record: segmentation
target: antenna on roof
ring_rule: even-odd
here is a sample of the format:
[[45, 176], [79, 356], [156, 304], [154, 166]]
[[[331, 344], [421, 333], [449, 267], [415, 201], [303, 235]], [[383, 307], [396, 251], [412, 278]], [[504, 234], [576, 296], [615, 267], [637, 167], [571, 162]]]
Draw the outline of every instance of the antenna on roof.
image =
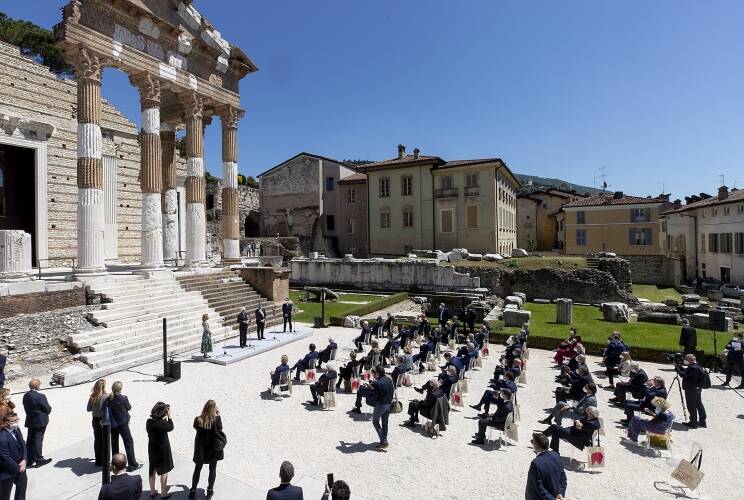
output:
[[602, 191], [605, 192], [611, 185], [606, 182], [606, 168], [607, 167], [603, 166], [599, 168], [600, 174], [596, 176], [594, 176], [593, 186], [596, 190], [597, 188], [597, 179], [601, 179], [602, 181]]
[[723, 174], [719, 174], [720, 187], [725, 185], [725, 174], [721, 173]]

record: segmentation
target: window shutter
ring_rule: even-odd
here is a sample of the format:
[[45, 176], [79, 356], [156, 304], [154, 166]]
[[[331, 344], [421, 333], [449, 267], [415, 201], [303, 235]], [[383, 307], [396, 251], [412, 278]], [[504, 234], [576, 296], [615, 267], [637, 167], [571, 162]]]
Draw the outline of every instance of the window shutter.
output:
[[634, 229], [629, 229], [629, 243], [630, 245], [634, 245], [635, 243], [634, 237], [635, 231]]
[[651, 210], [650, 208], [646, 208], [645, 210], [644, 208], [644, 214], [645, 222], [650, 222], [651, 220]]
[[652, 229], [648, 228], [644, 230], [646, 234], [645, 235], [645, 244], [647, 245], [651, 245], [652, 243]]

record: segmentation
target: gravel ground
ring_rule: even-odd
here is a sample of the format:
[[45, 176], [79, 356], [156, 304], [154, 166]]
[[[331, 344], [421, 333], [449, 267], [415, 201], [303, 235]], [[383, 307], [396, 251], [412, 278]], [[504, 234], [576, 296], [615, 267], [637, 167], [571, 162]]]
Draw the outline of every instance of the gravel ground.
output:
[[[280, 354], [287, 352], [292, 363], [306, 352], [307, 340], [225, 367], [204, 363], [183, 363], [183, 379], [169, 385], [153, 381], [161, 366], [157, 362], [108, 377], [109, 382], [120, 379], [133, 406], [132, 427], [139, 459], [146, 460], [146, 438], [144, 423], [154, 402], [161, 400], [171, 403], [176, 428], [170, 439], [175, 450], [189, 455], [193, 449], [192, 421], [206, 399], [214, 398], [220, 406], [229, 442], [219, 470], [263, 490], [276, 485], [279, 465], [284, 459], [294, 462], [297, 476], [309, 476], [322, 481], [329, 471], [348, 482], [353, 490], [371, 499], [466, 499], [523, 498], [526, 476], [533, 454], [528, 444], [531, 430], [545, 428], [536, 422], [544, 416], [542, 409], [551, 405], [555, 371], [551, 368], [549, 351], [531, 350], [527, 383], [518, 393], [522, 416], [519, 445], [495, 449], [468, 445], [476, 426], [476, 411], [466, 407], [451, 413], [449, 429], [436, 441], [402, 425], [406, 413], [390, 416], [390, 452], [381, 454], [372, 450], [377, 438], [370, 422], [347, 414], [353, 403], [353, 395], [337, 394], [335, 411], [312, 410], [303, 405], [309, 398], [309, 388], [296, 386], [292, 398], [266, 400], [260, 394], [268, 385], [268, 372], [278, 364]], [[627, 498], [672, 498], [676, 495], [655, 490], [654, 482], [675, 483], [665, 459], [645, 455], [639, 448], [621, 446], [619, 439], [624, 432], [613, 423], [623, 417], [620, 410], [608, 407], [609, 392], [599, 391], [599, 406], [607, 428], [602, 443], [606, 448], [607, 467], [599, 473], [568, 469], [568, 498], [592, 500]], [[702, 466], [706, 476], [700, 490], [702, 499], [738, 498], [743, 485], [737, 468], [741, 463], [742, 397], [734, 391], [714, 388], [703, 393], [708, 412], [708, 428], [688, 431], [675, 427], [673, 456], [688, 456], [693, 442], [700, 443], [707, 454]], [[45, 443], [46, 454], [57, 460], [65, 459], [53, 452], [90, 437], [90, 422], [84, 410], [90, 385], [46, 390], [53, 409]], [[330, 328], [315, 333], [314, 343], [324, 346], [330, 334], [340, 344], [339, 358], [347, 358], [356, 329]], [[466, 404], [473, 403], [480, 395], [498, 358], [495, 352], [472, 378]], [[669, 366], [643, 363], [650, 376], [659, 374], [671, 381]], [[564, 454], [585, 461], [584, 454], [564, 443], [561, 448]], [[405, 405], [418, 394], [406, 387], [399, 394]], [[673, 412], [682, 420], [677, 392], [672, 393]], [[29, 493], [41, 487], [30, 471]], [[177, 477], [170, 482], [188, 483], [187, 477]], [[597, 367], [595, 357], [590, 357], [590, 367]]]

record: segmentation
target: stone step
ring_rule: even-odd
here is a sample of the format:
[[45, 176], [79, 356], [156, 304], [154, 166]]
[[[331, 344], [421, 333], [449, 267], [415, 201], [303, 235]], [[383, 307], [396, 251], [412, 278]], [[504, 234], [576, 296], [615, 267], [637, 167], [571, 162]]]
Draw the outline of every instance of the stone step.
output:
[[[162, 332], [162, 317], [135, 324], [139, 326], [134, 327], [130, 324], [109, 328], [103, 328], [87, 332], [72, 335], [69, 342], [76, 348], [80, 349], [85, 348], [89, 348], [93, 350], [97, 350], [99, 346], [110, 342], [128, 338], [135, 336], [141, 331], [158, 331]], [[184, 325], [196, 327], [201, 327], [201, 314], [205, 313], [210, 314], [208, 309], [204, 308], [200, 315], [200, 310], [167, 317], [167, 326], [169, 331], [173, 328], [177, 328]], [[218, 315], [215, 311], [211, 315]]]
[[174, 290], [180, 287], [176, 281], [153, 284], [143, 283], [140, 285], [122, 288], [111, 287], [99, 289], [91, 288], [91, 292], [95, 294], [100, 294], [105, 297], [114, 299], [143, 293], [165, 293], [170, 290]]
[[[205, 300], [218, 299], [228, 296], [234, 296], [248, 299], [249, 298], [260, 298], [260, 295], [254, 291], [236, 287], [237, 288], [227, 288], [206, 292], [200, 291], [202, 296]], [[192, 291], [199, 291], [196, 289], [191, 290]]]
[[[202, 303], [194, 301], [193, 303], [182, 304], [177, 310], [168, 305], [162, 306], [155, 304], [146, 310], [140, 309], [138, 311], [128, 311], [123, 314], [106, 316], [102, 318], [93, 319], [94, 324], [97, 320], [102, 326], [109, 327], [113, 327], [128, 324], [137, 324], [145, 321], [189, 313], [194, 313], [200, 310], [211, 310], [206, 303]], [[117, 312], [117, 310], [108, 310], [105, 312]]]
[[246, 297], [234, 296], [219, 298], [208, 299], [207, 302], [216, 309], [225, 305], [229, 305], [244, 306], [251, 313], [259, 303], [263, 304], [266, 309], [267, 308], [274, 305], [258, 295]]
[[181, 287], [187, 291], [198, 290], [206, 294], [228, 289], [232, 290], [241, 289], [257, 293], [253, 288], [243, 282], [237, 282], [229, 281], [223, 283], [223, 282], [200, 284], [180, 284]]
[[177, 283], [176, 279], [171, 275], [166, 275], [159, 279], [139, 277], [135, 279], [121, 281], [99, 282], [88, 283], [87, 286], [92, 290], [98, 291], [117, 290], [125, 290], [140, 287], [155, 287], [166, 284]]
[[182, 290], [177, 288], [164, 293], [150, 293], [134, 294], [123, 297], [117, 297], [115, 301], [113, 302], [102, 304], [102, 310], [107, 310], [120, 309], [137, 305], [143, 305], [151, 302], [154, 300], [164, 300], [179, 296], [201, 299], [201, 295], [197, 291], [189, 292], [185, 292]]

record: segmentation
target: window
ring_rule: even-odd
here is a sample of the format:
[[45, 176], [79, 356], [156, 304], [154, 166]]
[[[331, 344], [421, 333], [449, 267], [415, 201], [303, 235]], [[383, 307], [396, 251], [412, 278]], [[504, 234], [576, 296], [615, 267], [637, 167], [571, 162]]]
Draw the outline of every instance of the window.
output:
[[440, 228], [442, 233], [452, 233], [454, 224], [453, 217], [453, 209], [449, 209], [445, 210], [440, 210]]
[[441, 189], [449, 189], [453, 188], [453, 177], [450, 175], [445, 175], [440, 177], [440, 185]]
[[334, 215], [326, 215], [326, 229], [329, 231], [335, 231], [335, 219]]
[[478, 227], [478, 208], [476, 205], [466, 206], [466, 227], [472, 229]]
[[718, 211], [717, 208], [713, 208], [712, 211], [712, 216], [715, 217], [718, 215]]
[[730, 215], [730, 207], [724, 207], [723, 210], [724, 215], [726, 216]]
[[403, 227], [409, 228], [414, 226], [414, 213], [412, 208], [407, 207], [405, 208], [404, 208], [402, 213], [403, 219]]
[[576, 244], [579, 246], [585, 246], [587, 243], [587, 237], [586, 230], [584, 229], [578, 229], [576, 232]]
[[579, 224], [586, 224], [586, 216], [585, 211], [577, 211], [576, 216], [576, 223]]
[[408, 196], [412, 195], [412, 190], [413, 178], [410, 176], [403, 176], [401, 179], [401, 196]]
[[389, 197], [390, 195], [390, 179], [386, 178], [381, 178], [379, 181], [379, 197], [382, 198]]
[[347, 224], [347, 230], [348, 234], [355, 234], [356, 232], [356, 226], [355, 219], [353, 218], [349, 218]]
[[631, 228], [629, 231], [629, 237], [630, 245], [635, 246], [646, 246], [652, 244], [652, 230], [649, 228]]
[[633, 208], [630, 212], [630, 223], [650, 222], [651, 218], [651, 208]]
[[347, 200], [348, 204], [354, 204], [356, 200], [356, 189], [352, 188], [348, 190], [347, 196]]
[[467, 174], [466, 179], [466, 186], [469, 187], [476, 187], [479, 185], [478, 182], [478, 176], [477, 172], [472, 174]]
[[326, 191], [333, 191], [335, 186], [335, 181], [334, 177], [326, 177], [325, 182]]
[[744, 214], [744, 204], [739, 204], [737, 208], [737, 214]]
[[718, 234], [716, 233], [712, 233], [708, 235], [708, 251], [711, 253], [718, 253], [719, 251], [719, 245]]
[[386, 211], [384, 211], [380, 213], [380, 228], [384, 229], [389, 228], [391, 227], [390, 212]]
[[719, 233], [719, 239], [720, 253], [729, 254], [732, 252], [732, 233]]
[[735, 239], [734, 237], [735, 247], [735, 253], [738, 255], [744, 255], [744, 233], [735, 233]]

